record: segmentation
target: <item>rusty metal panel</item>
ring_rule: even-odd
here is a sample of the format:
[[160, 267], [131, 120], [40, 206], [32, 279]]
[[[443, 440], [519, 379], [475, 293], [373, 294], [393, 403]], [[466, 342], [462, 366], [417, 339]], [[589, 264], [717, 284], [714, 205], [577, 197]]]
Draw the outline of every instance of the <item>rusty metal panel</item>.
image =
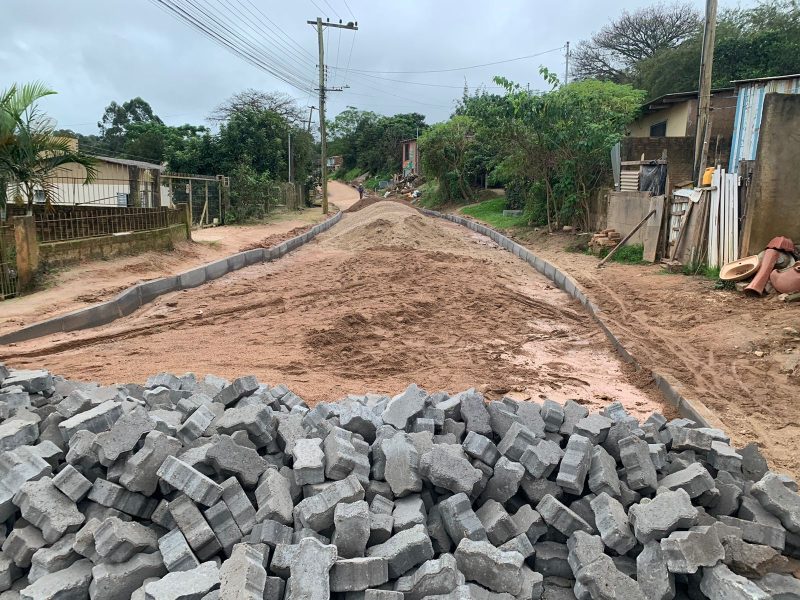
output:
[[769, 93], [800, 94], [800, 75], [783, 78], [776, 78], [742, 82], [737, 85], [737, 102], [728, 172], [737, 174], [740, 160], [755, 160], [756, 155], [765, 95]]

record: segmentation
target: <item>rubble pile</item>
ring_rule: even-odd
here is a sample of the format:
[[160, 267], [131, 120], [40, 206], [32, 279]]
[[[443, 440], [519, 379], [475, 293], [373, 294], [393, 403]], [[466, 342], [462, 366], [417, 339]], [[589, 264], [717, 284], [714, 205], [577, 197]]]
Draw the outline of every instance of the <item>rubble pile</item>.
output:
[[249, 375], [231, 382], [212, 376], [158, 374], [142, 385], [99, 386], [67, 381], [43, 371], [16, 371], [0, 367], [0, 600], [67, 598], [163, 600], [210, 599], [512, 599], [553, 598], [655, 600], [678, 598], [742, 599], [793, 598], [800, 594], [800, 581], [791, 576], [790, 557], [800, 555], [800, 500], [794, 480], [772, 473], [754, 445], [736, 450], [723, 432], [655, 414], [641, 424], [616, 403], [593, 415], [578, 403], [487, 401], [472, 389], [455, 395], [425, 392], [413, 384], [396, 397], [356, 396], [310, 408], [284, 385], [268, 387]]

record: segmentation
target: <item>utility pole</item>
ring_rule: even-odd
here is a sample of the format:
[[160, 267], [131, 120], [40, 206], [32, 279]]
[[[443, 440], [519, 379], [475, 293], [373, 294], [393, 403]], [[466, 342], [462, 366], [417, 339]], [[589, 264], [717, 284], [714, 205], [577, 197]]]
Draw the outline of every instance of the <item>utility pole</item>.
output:
[[706, 0], [706, 10], [700, 72], [697, 121], [694, 160], [694, 178], [699, 186], [702, 182], [702, 176], [706, 165], [708, 149], [708, 141], [710, 137], [710, 110], [713, 61], [715, 38], [717, 6], [717, 0]]
[[353, 30], [358, 30], [357, 23], [349, 22], [346, 24], [338, 23], [332, 23], [328, 20], [324, 22], [320, 16], [314, 21], [307, 21], [308, 24], [316, 26], [317, 30], [319, 53], [319, 114], [321, 145], [321, 165], [322, 207], [323, 214], [328, 214], [327, 181], [327, 143], [325, 117], [325, 108], [326, 92], [333, 91], [342, 91], [343, 88], [326, 88], [325, 79], [324, 46], [323, 27], [332, 27]]
[[570, 42], [568, 41], [566, 42], [565, 65], [565, 70], [564, 85], [568, 84], [569, 73], [569, 69], [570, 47]]
[[289, 183], [293, 183], [292, 170], [292, 135], [291, 130], [288, 133], [288, 179]]
[[312, 106], [307, 106], [310, 110], [309, 115], [307, 128], [307, 132], [310, 133], [311, 129], [311, 122], [313, 115], [313, 111], [318, 107]]

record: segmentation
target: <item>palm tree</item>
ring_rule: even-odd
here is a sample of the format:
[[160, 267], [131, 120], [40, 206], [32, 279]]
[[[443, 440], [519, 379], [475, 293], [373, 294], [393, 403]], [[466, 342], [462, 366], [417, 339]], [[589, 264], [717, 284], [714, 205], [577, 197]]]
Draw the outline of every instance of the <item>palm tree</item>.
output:
[[20, 86], [14, 85], [0, 93], [0, 206], [5, 209], [9, 191], [15, 196], [24, 195], [27, 200], [28, 214], [32, 214], [35, 191], [43, 191], [48, 201], [56, 194], [56, 188], [51, 179], [54, 172], [64, 165], [71, 163], [83, 166], [86, 171], [85, 184], [90, 183], [96, 176], [95, 160], [91, 157], [73, 149], [68, 139], [54, 135], [55, 122], [37, 109], [37, 100], [56, 93], [41, 83], [35, 82]]

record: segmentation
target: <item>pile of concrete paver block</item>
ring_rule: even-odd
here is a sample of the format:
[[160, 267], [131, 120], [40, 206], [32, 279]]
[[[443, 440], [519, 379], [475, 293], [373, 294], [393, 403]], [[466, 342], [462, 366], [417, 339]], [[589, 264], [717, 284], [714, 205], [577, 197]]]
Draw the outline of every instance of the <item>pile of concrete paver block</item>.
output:
[[142, 385], [101, 386], [68, 381], [44, 371], [17, 371], [0, 367], [0, 599], [187, 600], [204, 599], [313, 600], [333, 597], [351, 600], [490, 599], [777, 599], [800, 598], [796, 558], [800, 556], [800, 498], [794, 480], [771, 472], [755, 445], [735, 449], [724, 432], [656, 414], [640, 423], [616, 403], [593, 415], [578, 403], [491, 401], [471, 389], [454, 395], [424, 392], [414, 384], [395, 397], [355, 396], [311, 407], [283, 385], [268, 387], [249, 375], [231, 382], [212, 376], [157, 374]]

